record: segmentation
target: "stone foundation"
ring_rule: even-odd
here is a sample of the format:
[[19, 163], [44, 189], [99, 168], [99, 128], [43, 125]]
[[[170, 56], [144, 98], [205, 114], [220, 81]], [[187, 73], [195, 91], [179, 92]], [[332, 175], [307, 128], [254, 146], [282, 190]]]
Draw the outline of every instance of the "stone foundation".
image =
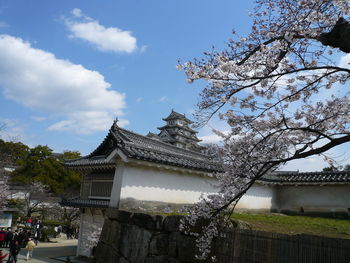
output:
[[[211, 261], [199, 261], [194, 258], [197, 252], [195, 244], [195, 238], [179, 232], [179, 223], [181, 216], [154, 216], [138, 213], [133, 213], [111, 209], [108, 212], [108, 217], [105, 221], [100, 240], [96, 249], [94, 257], [97, 263], [180, 263], [207, 262]], [[234, 229], [225, 231], [221, 238], [216, 240], [213, 245], [212, 254], [217, 256], [217, 262], [224, 263], [233, 263]]]

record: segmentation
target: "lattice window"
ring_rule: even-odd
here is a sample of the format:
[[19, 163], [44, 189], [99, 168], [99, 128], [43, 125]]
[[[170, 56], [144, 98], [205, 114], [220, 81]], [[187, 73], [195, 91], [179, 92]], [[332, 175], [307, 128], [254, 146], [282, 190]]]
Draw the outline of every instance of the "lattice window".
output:
[[90, 197], [105, 197], [110, 198], [112, 189], [113, 182], [111, 181], [93, 181], [91, 185], [91, 188]]

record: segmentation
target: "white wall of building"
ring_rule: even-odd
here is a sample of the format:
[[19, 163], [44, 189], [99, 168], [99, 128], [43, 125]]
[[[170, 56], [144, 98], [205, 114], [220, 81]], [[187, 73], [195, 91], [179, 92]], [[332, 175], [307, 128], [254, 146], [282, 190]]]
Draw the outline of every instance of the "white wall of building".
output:
[[201, 193], [207, 194], [217, 191], [214, 187], [216, 180], [213, 178], [191, 174], [187, 174], [169, 170], [161, 169], [157, 169], [149, 167], [137, 166], [125, 166], [123, 176], [121, 194], [121, 199], [130, 198], [147, 201], [158, 201], [170, 203], [194, 203], [198, 201]]
[[237, 209], [244, 210], [255, 210], [270, 211], [272, 204], [273, 188], [272, 188], [268, 186], [255, 184], [251, 187], [243, 197], [239, 201], [236, 207]]
[[276, 202], [272, 207], [278, 211], [300, 211], [301, 206], [305, 212], [347, 212], [350, 207], [350, 185], [330, 185], [328, 184], [323, 186], [322, 185], [308, 186], [285, 186], [276, 188]]
[[104, 221], [104, 217], [100, 209], [85, 209], [85, 212], [80, 214], [80, 221], [79, 238], [77, 251], [77, 255], [80, 256], [90, 257], [92, 252], [92, 248], [96, 245], [100, 236]]
[[237, 209], [242, 210], [257, 210], [270, 211], [272, 204], [273, 188], [267, 186], [255, 184], [249, 189], [245, 195], [241, 198], [236, 207]]

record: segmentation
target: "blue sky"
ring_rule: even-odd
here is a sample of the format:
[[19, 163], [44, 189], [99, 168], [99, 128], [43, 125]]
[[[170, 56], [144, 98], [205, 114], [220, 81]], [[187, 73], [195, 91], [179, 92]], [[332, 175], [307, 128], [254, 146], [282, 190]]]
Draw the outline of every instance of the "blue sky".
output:
[[[178, 59], [185, 61], [200, 56], [214, 45], [218, 49], [222, 49], [229, 38], [233, 28], [239, 33], [243, 34], [249, 30], [250, 20], [247, 13], [252, 9], [253, 1], [220, 0], [216, 1], [198, 0], [106, 1], [75, 0], [48, 1], [0, 0], [0, 121], [8, 126], [2, 134], [3, 139], [16, 138], [31, 146], [40, 144], [47, 145], [58, 152], [65, 150], [77, 150], [86, 155], [95, 149], [105, 136], [114, 118], [118, 116], [121, 125], [126, 128], [145, 135], [148, 131], [157, 132], [156, 128], [163, 125], [162, 118], [167, 116], [173, 109], [190, 117], [197, 101], [199, 91], [205, 86], [204, 82], [187, 84], [184, 72], [176, 69]], [[206, 140], [213, 138], [209, 125], [200, 130], [199, 136]], [[213, 119], [212, 127], [226, 129], [225, 125]]]

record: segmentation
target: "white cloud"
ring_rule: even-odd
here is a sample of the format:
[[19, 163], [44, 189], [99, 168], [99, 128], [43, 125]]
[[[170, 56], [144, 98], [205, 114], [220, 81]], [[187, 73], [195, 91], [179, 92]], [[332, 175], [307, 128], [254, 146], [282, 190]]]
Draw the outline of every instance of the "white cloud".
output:
[[148, 46], [147, 45], [143, 45], [140, 49], [140, 53], [144, 53], [148, 48]]
[[73, 16], [78, 17], [82, 17], [82, 11], [80, 9], [76, 8], [74, 8], [71, 12]]
[[137, 49], [137, 41], [130, 31], [125, 31], [120, 29], [116, 27], [106, 27], [100, 24], [98, 21], [84, 15], [80, 9], [76, 8], [71, 11], [73, 17], [65, 19], [65, 23], [68, 29], [71, 33], [70, 37], [84, 40], [96, 46], [98, 50], [103, 51], [120, 53], [122, 52], [131, 53]]
[[86, 69], [81, 65], [74, 64], [67, 60], [58, 59], [51, 53], [38, 49], [33, 48], [29, 43], [17, 38], [7, 35], [0, 35], [0, 86], [3, 90], [3, 94], [9, 99], [11, 99], [27, 107], [55, 117], [59, 116], [65, 119], [50, 126], [49, 130], [72, 130], [78, 133], [91, 133], [95, 131], [102, 131], [109, 127], [116, 116], [121, 116], [125, 107], [125, 95], [111, 89], [111, 84], [105, 81], [103, 76], [99, 72]]
[[165, 96], [162, 96], [159, 100], [160, 102], [164, 102], [168, 100], [169, 99]]
[[142, 97], [138, 97], [136, 100], [137, 103], [139, 103], [144, 99]]

